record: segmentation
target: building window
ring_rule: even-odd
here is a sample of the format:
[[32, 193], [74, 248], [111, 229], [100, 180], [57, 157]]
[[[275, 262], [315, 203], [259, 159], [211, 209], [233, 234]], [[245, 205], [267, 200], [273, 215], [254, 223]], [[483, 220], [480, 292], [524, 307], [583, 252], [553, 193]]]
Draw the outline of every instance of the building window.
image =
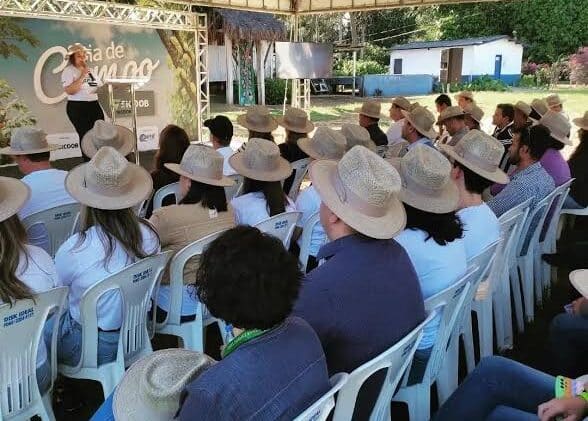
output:
[[398, 75], [402, 74], [402, 59], [400, 58], [396, 58], [398, 59], [394, 59], [393, 68], [393, 74], [398, 74]]

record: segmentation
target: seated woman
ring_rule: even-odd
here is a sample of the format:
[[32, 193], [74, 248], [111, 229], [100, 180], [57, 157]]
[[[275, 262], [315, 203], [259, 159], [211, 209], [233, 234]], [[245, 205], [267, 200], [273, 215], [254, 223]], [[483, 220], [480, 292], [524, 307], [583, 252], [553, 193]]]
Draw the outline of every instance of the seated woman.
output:
[[[86, 290], [112, 274], [141, 259], [159, 252], [159, 240], [157, 234], [148, 222], [139, 219], [132, 208], [147, 198], [152, 191], [152, 182], [148, 172], [140, 166], [130, 163], [112, 147], [102, 147], [90, 161], [71, 170], [66, 179], [66, 188], [72, 197], [82, 204], [80, 215], [80, 231], [66, 240], [56, 253], [55, 260], [60, 285], [69, 287], [69, 310], [61, 317], [57, 357], [59, 362], [69, 365], [76, 365], [81, 357], [82, 319], [80, 312], [80, 300]], [[122, 321], [120, 292], [112, 291], [103, 295], [97, 303], [98, 341], [98, 365], [116, 360], [120, 326]], [[45, 328], [45, 342], [50, 341], [50, 329]]]
[[[180, 193], [182, 198], [179, 204], [160, 208], [154, 211], [150, 221], [159, 234], [162, 247], [164, 251], [171, 250], [176, 252], [191, 243], [217, 231], [225, 230], [234, 226], [234, 218], [232, 210], [228, 207], [223, 186], [229, 186], [234, 183], [230, 178], [223, 176], [223, 156], [212, 148], [204, 145], [191, 145], [187, 150], [179, 165], [168, 163], [164, 166], [180, 176]], [[165, 312], [158, 312], [160, 321], [164, 321], [164, 313], [169, 311], [170, 299], [169, 280], [169, 274], [167, 271], [162, 279], [158, 297], [158, 308]], [[184, 292], [181, 313], [182, 317], [187, 317], [193, 319], [196, 312], [196, 303], [186, 287]], [[184, 279], [187, 284], [193, 282], [198, 262], [197, 258], [192, 258], [187, 263], [184, 269]]]
[[233, 155], [229, 161], [231, 166], [240, 174], [244, 176], [243, 194], [231, 200], [235, 216], [235, 224], [254, 225], [272, 216], [296, 210], [294, 203], [285, 195], [280, 182], [289, 176], [293, 170], [290, 163], [280, 156], [278, 145], [266, 140], [254, 138], [249, 141], [245, 149]]
[[[0, 177], [0, 299], [0, 303], [10, 303], [23, 299], [34, 299], [35, 294], [49, 290], [55, 287], [57, 283], [57, 276], [54, 263], [49, 255], [42, 249], [27, 243], [27, 237], [25, 229], [16, 213], [25, 205], [30, 195], [30, 190], [26, 184], [16, 179], [5, 177]], [[51, 383], [51, 367], [47, 360], [47, 349], [43, 341], [38, 347], [36, 367], [37, 382], [42, 395], [47, 391]]]
[[[271, 116], [268, 108], [264, 106], [256, 105], [247, 107], [246, 113], [238, 116], [237, 121], [239, 124], [248, 130], [248, 139], [259, 138], [268, 140], [274, 142], [275, 140], [272, 133], [278, 126], [278, 124], [275, 119]], [[246, 147], [247, 143], [246, 143], [241, 147], [240, 151]]]

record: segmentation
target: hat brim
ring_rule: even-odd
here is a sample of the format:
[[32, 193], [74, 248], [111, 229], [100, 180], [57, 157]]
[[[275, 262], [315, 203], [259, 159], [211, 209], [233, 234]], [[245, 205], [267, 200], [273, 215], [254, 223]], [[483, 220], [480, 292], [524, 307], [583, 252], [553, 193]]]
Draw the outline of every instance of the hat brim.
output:
[[340, 160], [345, 153], [345, 147], [341, 152], [340, 156], [336, 157], [332, 156], [326, 156], [319, 153], [313, 146], [314, 141], [310, 138], [300, 138], [297, 143], [300, 149], [313, 159], [318, 160], [323, 159]]
[[572, 121], [577, 127], [582, 129], [584, 130], [588, 130], [588, 121], [587, 121], [583, 118], [574, 118]]
[[301, 128], [302, 127], [295, 127], [291, 125], [286, 122], [284, 116], [279, 116], [281, 117], [276, 117], [277, 124], [292, 132], [299, 133], [309, 133], [313, 131], [315, 127], [313, 123], [311, 121], [307, 120], [305, 124], [305, 127]]
[[432, 128], [428, 130], [424, 130], [423, 128], [418, 126], [410, 116], [410, 112], [403, 110], [401, 111], [405, 119], [410, 122], [412, 126], [416, 128], [419, 133], [426, 136], [430, 139], [435, 139], [437, 135], [437, 133]]
[[578, 269], [580, 270], [575, 270], [570, 273], [569, 278], [571, 283], [576, 289], [579, 292], [584, 296], [582, 297], [588, 298], [588, 269]]
[[[568, 137], [560, 136], [553, 133], [552, 133], [550, 129], [550, 137], [564, 144], [564, 145], [571, 146], [573, 145], [573, 141]], [[541, 124], [542, 124], [540, 120], [537, 120], [530, 117], [531, 123], [534, 126]]]
[[467, 113], [463, 112], [461, 113], [457, 113], [446, 116], [444, 116], [441, 120], [441, 115], [437, 120], [437, 124], [441, 124], [446, 121], [452, 118], [463, 116]]
[[129, 171], [131, 171], [129, 186], [126, 191], [116, 196], [109, 196], [100, 194], [93, 192], [85, 187], [85, 169], [88, 163], [84, 163], [70, 170], [65, 180], [65, 186], [67, 191], [75, 200], [84, 205], [95, 208], [105, 210], [118, 210], [130, 208], [144, 201], [151, 195], [153, 188], [153, 182], [149, 173], [143, 168], [135, 164], [129, 163]]
[[331, 181], [333, 172], [337, 171], [337, 162], [332, 160], [321, 160], [319, 161], [314, 161], [310, 167], [310, 175], [313, 185], [319, 194], [322, 202], [336, 215], [354, 230], [371, 238], [378, 239], [391, 239], [399, 232], [403, 230], [406, 224], [406, 214], [403, 206], [399, 199], [395, 196], [391, 199], [384, 215], [380, 217], [372, 217], [353, 209], [342, 201], [337, 193]]
[[180, 164], [172, 163], [165, 163], [164, 166], [175, 173], [188, 178], [195, 181], [210, 185], [224, 187], [229, 187], [234, 185], [236, 183], [232, 179], [223, 175], [220, 179], [216, 179], [212, 178], [197, 176], [182, 169], [181, 168]]
[[237, 116], [237, 123], [249, 130], [258, 132], [262, 133], [266, 133], [274, 131], [278, 126], [278, 124], [273, 117], [269, 125], [265, 126], [258, 126], [252, 125], [248, 122], [246, 118], [246, 114]]
[[454, 99], [458, 100], [460, 98], [469, 99], [467, 100], [473, 101], [475, 101], [474, 100], [473, 96], [465, 95], [461, 94], [457, 93], [459, 94], [454, 95]]
[[289, 177], [292, 172], [292, 168], [290, 163], [281, 156], [278, 160], [278, 167], [268, 171], [263, 171], [255, 169], [252, 169], [246, 166], [243, 160], [244, 156], [244, 152], [238, 152], [229, 157], [229, 164], [238, 174], [251, 179], [261, 181], [281, 181]]
[[30, 189], [25, 183], [15, 178], [7, 177], [0, 177], [0, 189], [3, 193], [2, 199], [0, 201], [0, 222], [4, 221], [16, 214], [20, 211], [29, 199], [31, 194]]
[[528, 117], [531, 114], [532, 110], [530, 106], [529, 105], [529, 109], [525, 109], [515, 104], [513, 107], [514, 108], [520, 111], [525, 115]]
[[453, 146], [446, 144], [442, 144], [444, 145], [440, 145], [440, 149], [449, 156], [465, 166], [472, 171], [484, 178], [499, 184], [506, 184], [510, 182], [510, 179], [507, 174], [498, 167], [493, 171], [488, 171], [483, 169], [468, 161], [459, 155], [455, 150]]
[[22, 151], [13, 149], [9, 146], [0, 149], [0, 155], [18, 156], [25, 155], [30, 155], [49, 152], [54, 151], [60, 148], [60, 145], [52, 144], [48, 144], [48, 147], [29, 150]]
[[363, 108], [356, 108], [354, 111], [354, 112], [371, 118], [378, 119], [379, 119], [383, 118], [388, 117], [382, 113], [378, 114], [373, 114], [364, 112], [362, 109]]
[[[133, 151], [134, 147], [134, 136], [133, 132], [129, 129], [125, 127], [119, 125], [115, 125], [118, 131], [118, 135], [122, 142], [120, 147], [116, 148], [116, 149], [121, 155], [126, 156]], [[92, 137], [94, 136], [94, 129], [92, 129], [84, 135], [80, 144], [81, 149], [84, 154], [85, 155], [91, 158], [99, 151], [95, 146], [92, 141]]]

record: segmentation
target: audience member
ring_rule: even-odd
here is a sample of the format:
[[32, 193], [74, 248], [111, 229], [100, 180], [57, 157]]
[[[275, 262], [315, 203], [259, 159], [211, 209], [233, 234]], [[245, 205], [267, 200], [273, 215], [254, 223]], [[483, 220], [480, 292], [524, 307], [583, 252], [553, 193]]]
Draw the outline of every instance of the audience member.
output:
[[204, 126], [208, 128], [210, 132], [210, 140], [214, 149], [221, 154], [224, 160], [223, 167], [223, 174], [226, 176], [234, 175], [236, 173], [229, 163], [229, 159], [235, 152], [230, 145], [233, 135], [233, 126], [230, 120], [225, 115], [217, 115], [216, 117], [204, 121]]
[[530, 114], [532, 113], [532, 109], [530, 105], [525, 102], [521, 101], [517, 101], [514, 105], [514, 113], [513, 128], [521, 128], [530, 126], [531, 122], [529, 119]]
[[403, 137], [408, 143], [400, 153], [399, 155], [402, 156], [417, 145], [423, 144], [434, 148], [433, 139], [436, 139], [437, 135], [433, 127], [435, 123], [435, 119], [432, 113], [427, 109], [423, 107], [417, 106], [409, 112], [403, 110], [402, 112], [406, 120], [402, 130]]
[[[229, 178], [223, 175], [223, 156], [212, 148], [204, 145], [200, 144], [189, 146], [180, 164], [166, 163], [166, 168], [180, 175], [180, 193], [181, 199], [178, 205], [166, 206], [154, 211], [150, 221], [159, 235], [161, 246], [164, 251], [170, 250], [175, 253], [191, 243], [215, 232], [228, 229], [234, 226], [234, 216], [232, 211], [227, 205], [224, 186], [230, 186], [235, 183]], [[160, 320], [163, 321], [170, 305], [169, 273], [165, 272], [158, 291], [158, 308]], [[197, 305], [187, 286], [184, 290], [181, 308], [181, 317], [193, 319], [196, 315]], [[184, 268], [184, 280], [186, 284], [191, 283], [194, 278], [198, 264], [198, 258], [191, 258]]]
[[481, 124], [484, 114], [483, 110], [482, 110], [475, 104], [468, 104], [463, 108], [466, 114], [465, 115], [465, 121], [466, 125], [470, 130], [472, 129], [481, 130]]
[[514, 115], [514, 107], [510, 104], [498, 104], [492, 119], [492, 123], [495, 127], [492, 136], [501, 141], [505, 149], [504, 154], [508, 152], [509, 147], [512, 142], [512, 134]]
[[[438, 150], [419, 144], [401, 158], [393, 161], [393, 165], [398, 168], [402, 181], [400, 197], [404, 204], [407, 216], [406, 228], [394, 238], [404, 248], [410, 259], [418, 277], [424, 300], [457, 282], [467, 269], [462, 223], [456, 213], [459, 201], [459, 191], [451, 179], [451, 164]], [[439, 314], [424, 328], [424, 332], [415, 354], [409, 378], [411, 384], [421, 381], [434, 344], [441, 318]]]
[[92, 158], [98, 151], [101, 147], [106, 146], [112, 147], [122, 155], [126, 157], [134, 150], [134, 135], [132, 131], [125, 127], [112, 124], [103, 120], [97, 120], [94, 124], [93, 128], [88, 131], [81, 140], [80, 145], [83, 155]]
[[372, 151], [376, 151], [376, 147], [375, 143], [371, 139], [369, 133], [366, 129], [358, 125], [354, 124], [342, 124], [340, 132], [346, 139], [347, 145], [346, 149], [349, 150], [357, 145], [365, 147]]
[[549, 109], [561, 115], [567, 120], [569, 121], [569, 117], [568, 116], [563, 109], [563, 102], [557, 94], [551, 94], [545, 98], [545, 102], [546, 102]]
[[531, 120], [537, 121], [541, 119], [541, 118], [549, 109], [549, 108], [545, 100], [537, 98], [534, 98], [530, 104], [531, 108], [531, 112], [529, 116]]
[[288, 211], [295, 211], [295, 204], [285, 195], [280, 182], [288, 177], [292, 171], [290, 163], [280, 156], [279, 147], [269, 140], [253, 138], [248, 143], [245, 149], [234, 154], [230, 159], [231, 166], [240, 174], [244, 176], [243, 191], [242, 195], [232, 199], [231, 203], [234, 212], [236, 224], [254, 225], [272, 216]]
[[457, 106], [453, 106], [445, 109], [440, 115], [436, 124], [444, 126], [448, 136], [447, 136], [441, 140], [441, 144], [456, 145], [469, 130], [465, 123], [465, 113], [463, 109]]
[[458, 106], [462, 108], [463, 109], [469, 104], [475, 104], [474, 95], [473, 97], [473, 92], [469, 91], [462, 91], [455, 95], [455, 99], [457, 100]]
[[[425, 319], [423, 301], [416, 274], [408, 256], [392, 237], [404, 227], [405, 213], [396, 193], [400, 187], [400, 180], [396, 170], [376, 154], [361, 146], [355, 146], [338, 161], [318, 160], [311, 165], [310, 176], [321, 199], [320, 212], [321, 222], [331, 242], [321, 247], [316, 258], [327, 260], [308, 274], [293, 312], [310, 323], [317, 333], [325, 351], [330, 375], [340, 372], [349, 372], [388, 349]], [[377, 396], [383, 377], [369, 379], [361, 391], [356, 405], [354, 418], [367, 419]]]
[[567, 145], [571, 146], [572, 142], [569, 138], [571, 129], [571, 125], [567, 119], [560, 114], [550, 110], [541, 119], [537, 125], [530, 128], [530, 136], [547, 143], [547, 148], [540, 161], [542, 166], [553, 179], [556, 186], [560, 186], [570, 180], [571, 176], [569, 166], [563, 157], [560, 151]]
[[358, 124], [365, 129], [369, 132], [371, 140], [378, 146], [388, 145], [388, 139], [385, 133], [380, 128], [378, 124], [381, 117], [381, 102], [374, 100], [367, 100], [362, 104], [361, 108], [354, 110], [359, 113]]
[[[157, 234], [150, 225], [136, 216], [133, 207], [147, 198], [153, 189], [150, 174], [140, 166], [130, 163], [112, 147], [106, 146], [100, 149], [89, 162], [76, 167], [69, 172], [65, 182], [68, 191], [82, 206], [80, 217], [80, 231], [66, 240], [56, 253], [55, 262], [60, 285], [69, 287], [69, 308], [61, 318], [59, 327], [57, 360], [61, 363], [75, 366], [79, 361], [82, 350], [82, 321], [80, 311], [80, 301], [85, 291], [95, 284], [140, 259], [159, 252], [159, 240]], [[117, 355], [119, 332], [122, 321], [121, 297], [119, 291], [110, 291], [103, 295], [97, 303], [98, 343], [98, 365], [114, 361]], [[49, 344], [51, 340], [51, 329], [55, 316], [45, 327], [45, 341]]]
[[443, 112], [447, 107], [451, 107], [452, 105], [451, 100], [449, 96], [445, 94], [440, 94], [435, 100], [436, 109], [439, 114]]
[[402, 134], [402, 128], [404, 124], [405, 120], [401, 110], [408, 111], [411, 104], [406, 98], [401, 96], [393, 99], [392, 103], [389, 110], [389, 114], [390, 118], [393, 122], [390, 126], [386, 134], [388, 142], [390, 146], [403, 141]]
[[179, 421], [198, 419], [206, 420], [253, 419], [260, 420], [293, 419], [302, 412], [330, 388], [325, 356], [315, 332], [303, 319], [289, 316], [299, 292], [301, 275], [297, 259], [288, 252], [277, 238], [251, 227], [239, 226], [224, 233], [208, 247], [202, 256], [196, 279], [196, 289], [198, 296], [214, 317], [224, 320], [232, 326], [235, 337], [222, 350], [222, 360], [211, 366], [185, 388], [186, 392], [179, 414]]
[[580, 209], [588, 206], [588, 110], [582, 118], [575, 118], [573, 121], [578, 128], [578, 137], [580, 142], [568, 160], [571, 175], [574, 179], [571, 186], [571, 189], [564, 203], [564, 208], [569, 209]]
[[265, 139], [273, 142], [275, 141], [272, 133], [278, 126], [277, 121], [271, 116], [268, 108], [260, 105], [247, 106], [246, 114], [238, 115], [237, 122], [248, 130], [248, 139], [257, 138]]

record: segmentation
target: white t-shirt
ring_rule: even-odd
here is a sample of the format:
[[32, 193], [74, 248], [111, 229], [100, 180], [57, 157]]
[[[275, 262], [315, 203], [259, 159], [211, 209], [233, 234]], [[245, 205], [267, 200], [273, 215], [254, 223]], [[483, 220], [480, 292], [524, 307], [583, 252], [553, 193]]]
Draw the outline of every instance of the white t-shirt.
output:
[[[60, 247], [55, 256], [56, 267], [61, 285], [69, 286], [69, 311], [74, 320], [81, 324], [81, 319], [79, 306], [82, 295], [90, 287], [99, 281], [135, 262], [135, 258], [128, 255], [124, 249], [117, 243], [109, 261], [105, 262], [105, 249], [100, 238], [105, 235], [101, 228], [93, 226], [86, 231], [86, 237], [83, 243], [78, 247], [79, 233], [73, 235]], [[104, 330], [112, 330], [120, 328], [122, 323], [121, 307], [122, 303], [119, 291], [112, 291], [102, 295], [97, 304], [98, 327]], [[143, 241], [143, 249], [146, 253], [151, 254], [159, 251], [160, 247], [157, 235], [143, 224], [140, 224]]]
[[[98, 95], [96, 94], [97, 88], [104, 84], [99, 80], [98, 76], [92, 73], [95, 80], [93, 81], [89, 75], [85, 78], [79, 91], [72, 95], [67, 94], [68, 100], [75, 101], [98, 101]], [[62, 72], [61, 79], [63, 88], [66, 88], [79, 78], [81, 74], [81, 70], [72, 65], [68, 65]], [[91, 82], [96, 82], [97, 86], [90, 86]]]
[[[462, 239], [455, 240], [442, 247], [431, 238], [425, 241], [428, 234], [421, 230], [405, 229], [394, 238], [406, 250], [418, 276], [424, 300], [430, 297], [450, 286], [464, 275], [467, 269], [465, 247]], [[440, 322], [440, 316], [436, 316], [424, 329], [424, 334], [418, 349], [426, 349], [433, 346]]]
[[[321, 202], [321, 199], [313, 185], [312, 185], [301, 191], [297, 198], [295, 205], [298, 211], [302, 212], [302, 216], [297, 224], [298, 227], [304, 227], [304, 225], [312, 215], [319, 211]], [[321, 223], [319, 221], [314, 227], [312, 231], [309, 252], [310, 255], [316, 257], [320, 248], [326, 241], [326, 234]], [[298, 245], [301, 246], [301, 236], [298, 240]]]
[[[269, 212], [263, 192], [252, 192], [232, 199], [231, 204], [235, 217], [235, 223], [239, 225], [248, 225], [253, 226], [262, 221], [270, 217]], [[296, 211], [295, 204], [287, 197], [287, 204], [285, 208], [286, 212]]]
[[457, 213], [462, 222], [464, 231], [463, 241], [465, 246], [466, 256], [468, 260], [478, 255], [487, 247], [496, 241], [500, 238], [500, 227], [498, 219], [492, 210], [488, 207], [486, 203], [461, 209]]
[[388, 141], [388, 145], [390, 146], [405, 140], [402, 136], [402, 129], [404, 125], [405, 119], [403, 118], [393, 123], [389, 128], [386, 134]]
[[236, 174], [236, 171], [230, 166], [229, 162], [229, 158], [235, 153], [233, 149], [229, 146], [225, 147], [222, 147], [217, 149], [217, 153], [218, 152], [222, 155], [224, 159], [223, 170], [223, 174], [226, 176], [232, 175]]

